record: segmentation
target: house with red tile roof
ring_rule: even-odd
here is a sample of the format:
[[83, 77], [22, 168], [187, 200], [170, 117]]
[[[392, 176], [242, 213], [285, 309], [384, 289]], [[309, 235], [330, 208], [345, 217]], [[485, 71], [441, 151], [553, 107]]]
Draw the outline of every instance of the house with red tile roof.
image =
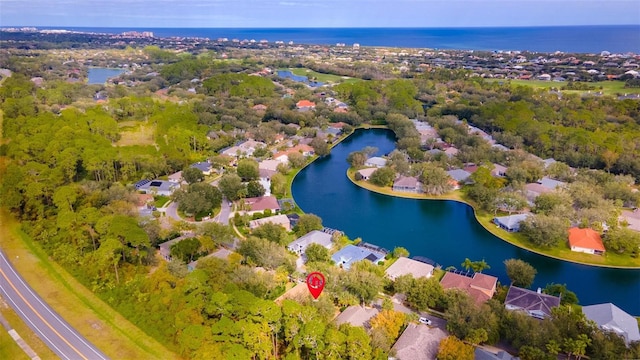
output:
[[602, 239], [599, 233], [592, 229], [588, 228], [581, 229], [581, 228], [574, 227], [569, 229], [569, 234], [568, 239], [571, 250], [577, 252], [584, 252], [584, 253], [601, 255], [605, 253], [605, 248], [603, 244]]
[[440, 283], [443, 289], [457, 289], [462, 290], [468, 293], [477, 305], [481, 304], [492, 298], [496, 291], [497, 281], [496, 277], [480, 273], [476, 273], [471, 277], [453, 272], [447, 272], [441, 280]]
[[296, 103], [296, 106], [298, 110], [303, 111], [311, 110], [315, 109], [316, 104], [315, 103], [305, 99], [306, 100], [301, 100]]

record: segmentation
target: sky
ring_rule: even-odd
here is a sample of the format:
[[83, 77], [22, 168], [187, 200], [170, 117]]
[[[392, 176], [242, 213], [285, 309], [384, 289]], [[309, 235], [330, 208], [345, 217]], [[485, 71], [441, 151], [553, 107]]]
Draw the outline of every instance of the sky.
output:
[[338, 27], [489, 27], [514, 26], [599, 25], [640, 24], [640, 0], [0, 0], [0, 26], [119, 27], [178, 27], [239, 28]]

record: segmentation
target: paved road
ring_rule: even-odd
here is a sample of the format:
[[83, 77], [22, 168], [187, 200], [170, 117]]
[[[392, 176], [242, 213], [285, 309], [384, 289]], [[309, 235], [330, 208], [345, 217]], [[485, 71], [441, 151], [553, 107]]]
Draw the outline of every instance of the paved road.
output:
[[67, 323], [44, 302], [26, 283], [9, 262], [4, 253], [0, 249], [0, 294], [33, 331], [48, 345], [51, 350], [63, 359], [74, 360], [78, 359], [89, 360], [96, 360], [109, 359], [105, 355]]

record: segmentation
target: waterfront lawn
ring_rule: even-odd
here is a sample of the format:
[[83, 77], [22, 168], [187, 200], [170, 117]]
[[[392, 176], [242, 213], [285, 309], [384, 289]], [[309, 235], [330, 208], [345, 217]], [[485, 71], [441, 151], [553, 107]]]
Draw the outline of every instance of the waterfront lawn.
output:
[[633, 258], [627, 255], [623, 255], [607, 252], [602, 256], [582, 253], [571, 251], [566, 242], [562, 243], [555, 247], [551, 248], [544, 248], [538, 247], [533, 244], [523, 235], [519, 233], [510, 233], [496, 226], [492, 221], [494, 215], [490, 213], [476, 211], [476, 217], [483, 227], [496, 236], [514, 245], [539, 254], [567, 261], [585, 264], [613, 267], [629, 267], [636, 268], [640, 267], [640, 258]]
[[622, 255], [608, 252], [602, 256], [582, 253], [571, 251], [566, 242], [552, 248], [542, 248], [534, 245], [523, 235], [519, 233], [510, 233], [498, 227], [492, 223], [493, 214], [478, 210], [474, 203], [467, 198], [462, 191], [454, 191], [444, 195], [435, 196], [405, 192], [396, 192], [388, 187], [380, 187], [372, 184], [367, 181], [355, 181], [355, 169], [351, 168], [347, 172], [348, 178], [356, 185], [377, 193], [404, 198], [419, 199], [450, 200], [463, 202], [472, 206], [477, 220], [485, 229], [497, 237], [514, 245], [527, 250], [546, 256], [562, 260], [584, 264], [618, 268], [640, 268], [640, 258], [633, 258], [627, 255]]
[[332, 74], [327, 74], [319, 73], [309, 69], [305, 68], [290, 68], [286, 70], [291, 71], [294, 75], [301, 76], [310, 76], [314, 78], [318, 81], [324, 83], [343, 83], [341, 82], [349, 83], [361, 81], [361, 79], [341, 76]]

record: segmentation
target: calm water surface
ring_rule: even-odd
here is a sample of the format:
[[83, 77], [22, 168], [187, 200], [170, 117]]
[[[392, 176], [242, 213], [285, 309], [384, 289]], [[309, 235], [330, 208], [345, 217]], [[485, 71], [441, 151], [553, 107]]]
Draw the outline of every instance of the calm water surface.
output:
[[113, 78], [118, 76], [126, 71], [122, 69], [108, 68], [92, 67], [88, 69], [88, 84], [104, 84], [109, 78]]
[[387, 154], [395, 148], [394, 134], [387, 130], [374, 129], [358, 131], [333, 149], [330, 156], [316, 161], [299, 173], [294, 182], [292, 190], [296, 203], [306, 212], [316, 214], [322, 218], [325, 226], [342, 230], [351, 238], [361, 237], [365, 241], [393, 250], [397, 245], [407, 248], [413, 257], [419, 255], [433, 259], [444, 267], [452, 265], [459, 268], [466, 257], [474, 261], [484, 259], [492, 267], [484, 272], [497, 276], [502, 283], [508, 283], [503, 261], [510, 258], [519, 258], [532, 264], [538, 271], [533, 288], [543, 287], [548, 283], [564, 283], [577, 294], [582, 305], [611, 302], [635, 315], [640, 315], [640, 270], [616, 270], [579, 265], [547, 258], [513, 246], [488, 233], [474, 218], [472, 209], [465, 204], [449, 201], [402, 199], [373, 193], [352, 184], [346, 176], [347, 165], [346, 158], [350, 152], [360, 150], [366, 146], [376, 146], [379, 150], [378, 154]]

